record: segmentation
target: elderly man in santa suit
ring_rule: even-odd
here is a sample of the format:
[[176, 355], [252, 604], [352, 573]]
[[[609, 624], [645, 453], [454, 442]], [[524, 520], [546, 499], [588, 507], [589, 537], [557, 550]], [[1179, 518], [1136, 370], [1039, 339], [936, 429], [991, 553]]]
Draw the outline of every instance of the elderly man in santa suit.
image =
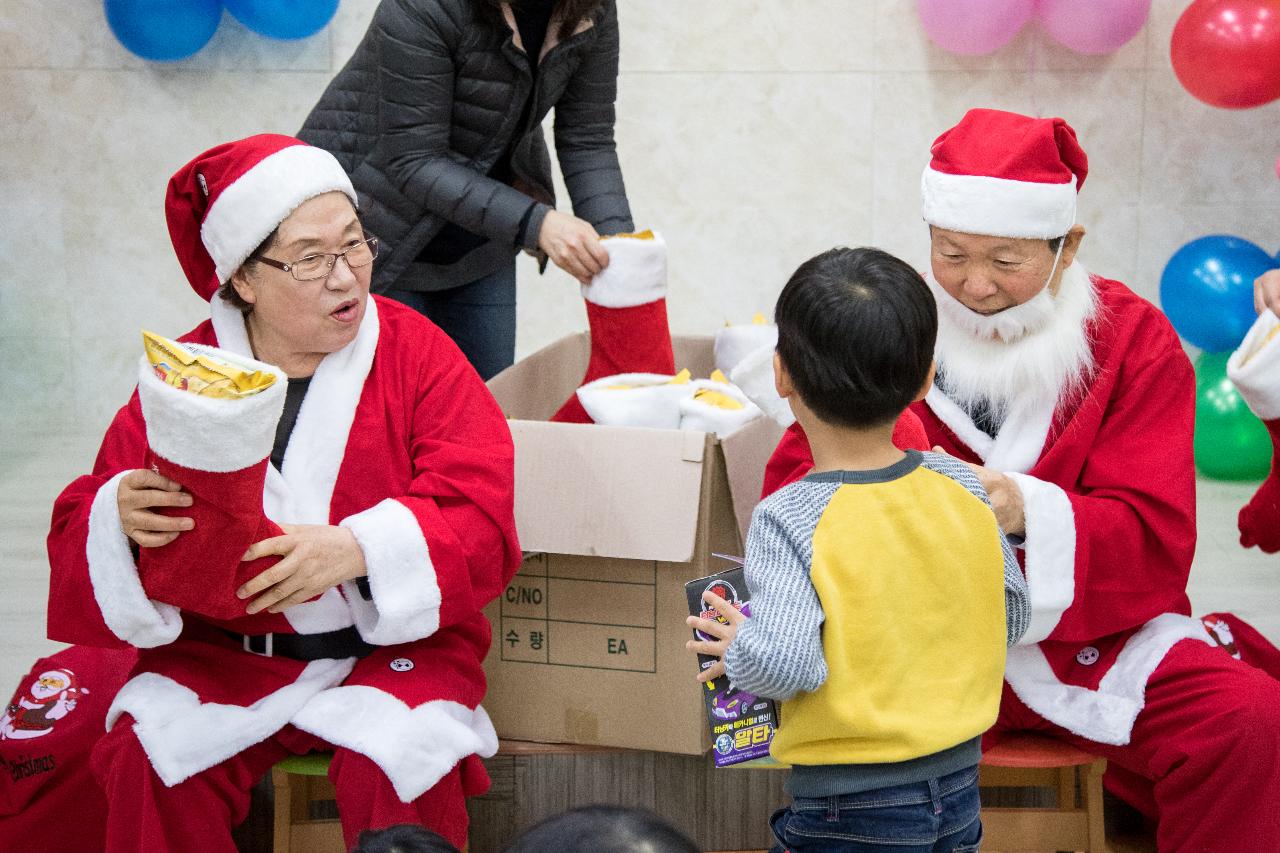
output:
[[[937, 139], [922, 180], [923, 212], [931, 234], [931, 286], [939, 303], [938, 382], [916, 409], [932, 444], [972, 465], [989, 493], [999, 522], [1020, 549], [1033, 607], [1031, 628], [1008, 656], [1005, 695], [992, 740], [1011, 730], [1033, 730], [1063, 739], [1109, 759], [1111, 788], [1157, 820], [1160, 850], [1276, 851], [1280, 842], [1280, 655], [1249, 626], [1228, 615], [1193, 619], [1186, 589], [1196, 538], [1193, 458], [1194, 378], [1190, 364], [1165, 316], [1123, 284], [1088, 273], [1076, 257], [1086, 230], [1076, 223], [1076, 198], [1087, 172], [1086, 156], [1067, 122], [978, 109]], [[791, 461], [806, 453], [803, 436], [792, 430], [779, 447], [768, 491], [804, 472]]]

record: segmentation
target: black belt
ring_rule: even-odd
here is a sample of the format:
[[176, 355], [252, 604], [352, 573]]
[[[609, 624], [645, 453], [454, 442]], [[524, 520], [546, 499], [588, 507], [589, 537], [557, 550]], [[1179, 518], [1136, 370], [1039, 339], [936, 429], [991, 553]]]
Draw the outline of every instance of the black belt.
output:
[[335, 658], [339, 659], [351, 657], [363, 658], [379, 647], [362, 640], [355, 626], [339, 630], [313, 634], [271, 633], [254, 635], [242, 634], [224, 629], [224, 633], [241, 643], [244, 650], [251, 653], [270, 657], [274, 656], [306, 661]]

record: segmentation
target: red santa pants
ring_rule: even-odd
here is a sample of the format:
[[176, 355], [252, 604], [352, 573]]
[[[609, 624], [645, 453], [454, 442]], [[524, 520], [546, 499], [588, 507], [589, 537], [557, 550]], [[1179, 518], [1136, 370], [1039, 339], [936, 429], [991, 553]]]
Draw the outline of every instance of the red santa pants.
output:
[[[1005, 730], [1041, 731], [1106, 758], [1117, 774], [1111, 789], [1138, 808], [1158, 819], [1157, 840], [1160, 851], [1218, 851], [1234, 853], [1274, 853], [1280, 849], [1280, 688], [1280, 657], [1264, 639], [1252, 664], [1237, 660], [1222, 648], [1186, 640], [1175, 644], [1147, 682], [1145, 706], [1138, 716], [1128, 746], [1111, 746], [1090, 741], [1046, 721], [1025, 706], [1006, 685], [999, 720], [987, 737], [996, 741]], [[1252, 659], [1247, 641], [1242, 643], [1241, 629], [1232, 624], [1245, 661]]]
[[[198, 850], [202, 853], [237, 853], [230, 830], [247, 817], [251, 788], [279, 759], [332, 746], [292, 727], [175, 786], [168, 787], [158, 778], [133, 730], [133, 719], [124, 714], [93, 750], [93, 769], [108, 798], [106, 853], [160, 853]], [[467, 759], [411, 804], [401, 802], [385, 774], [367, 757], [338, 747], [328, 773], [334, 783], [346, 847], [353, 846], [360, 831], [405, 823], [421, 824], [437, 832], [459, 848], [466, 842], [468, 825], [463, 780]]]

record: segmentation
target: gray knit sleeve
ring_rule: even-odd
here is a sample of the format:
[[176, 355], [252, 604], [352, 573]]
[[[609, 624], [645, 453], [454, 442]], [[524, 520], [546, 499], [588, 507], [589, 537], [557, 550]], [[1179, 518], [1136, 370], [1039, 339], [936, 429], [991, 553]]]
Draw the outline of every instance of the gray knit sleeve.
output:
[[827, 669], [822, 646], [823, 609], [810, 577], [813, 532], [822, 513], [838, 485], [801, 482], [790, 485], [764, 501], [754, 511], [747, 539], [744, 573], [751, 594], [749, 618], [741, 625], [723, 660], [730, 682], [740, 690], [783, 701], [798, 692], [814, 692], [827, 678]]
[[[1007, 645], [1011, 647], [1017, 643], [1025, 633], [1029, 624], [1031, 611], [1027, 582], [1008, 538], [997, 528], [998, 535], [1003, 555], [1007, 638]], [[964, 463], [948, 455], [930, 452], [923, 454], [923, 466], [956, 481], [990, 507], [991, 503], [988, 494], [974, 472]]]

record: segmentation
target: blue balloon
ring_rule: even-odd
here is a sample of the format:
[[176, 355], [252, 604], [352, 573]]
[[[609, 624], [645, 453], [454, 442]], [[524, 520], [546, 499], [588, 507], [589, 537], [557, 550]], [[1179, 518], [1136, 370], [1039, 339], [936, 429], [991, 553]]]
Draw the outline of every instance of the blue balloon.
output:
[[154, 61], [174, 61], [189, 57], [206, 45], [214, 34], [222, 18], [222, 0], [105, 0], [105, 13], [109, 27], [120, 43], [137, 56]]
[[290, 40], [304, 38], [312, 35], [327, 25], [336, 12], [339, 0], [224, 0], [227, 9], [237, 20], [256, 33], [273, 38]]
[[1178, 250], [1168, 262], [1161, 277], [1160, 288], [1161, 306], [1178, 333], [1193, 345], [1207, 352], [1227, 352], [1237, 347], [1256, 319], [1253, 303], [1253, 280], [1277, 264], [1266, 251], [1246, 240], [1228, 235], [1211, 235], [1193, 240]]

